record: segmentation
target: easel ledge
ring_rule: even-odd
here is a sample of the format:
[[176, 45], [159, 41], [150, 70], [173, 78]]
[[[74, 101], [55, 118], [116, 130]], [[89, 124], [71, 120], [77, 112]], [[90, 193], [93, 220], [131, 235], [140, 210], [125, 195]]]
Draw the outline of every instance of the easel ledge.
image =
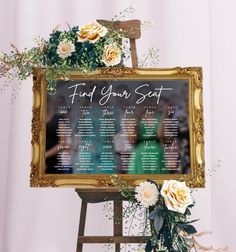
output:
[[82, 200], [88, 203], [96, 203], [114, 200], [124, 200], [124, 199], [120, 193], [116, 188], [78, 188], [74, 190], [76, 191], [76, 192]]

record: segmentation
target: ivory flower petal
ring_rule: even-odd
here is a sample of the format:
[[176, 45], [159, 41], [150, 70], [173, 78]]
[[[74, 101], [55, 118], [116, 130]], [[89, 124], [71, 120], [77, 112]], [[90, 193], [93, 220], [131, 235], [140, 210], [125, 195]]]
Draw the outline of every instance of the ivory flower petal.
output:
[[172, 211], [178, 212], [184, 214], [186, 210], [186, 209], [189, 205], [193, 204], [193, 200], [192, 200], [190, 188], [186, 186], [185, 182], [180, 182], [175, 180], [171, 180], [167, 181], [165, 180], [161, 190], [161, 194], [163, 197], [167, 208]]
[[100, 38], [100, 37], [104, 37], [107, 33], [108, 32], [107, 28], [103, 26], [100, 24], [95, 20], [95, 21], [89, 24], [88, 24], [81, 26], [79, 32], [77, 33], [78, 37], [78, 42], [84, 42], [89, 41], [93, 43], [97, 42]]
[[121, 51], [119, 47], [116, 44], [112, 43], [111, 44], [105, 45], [104, 49], [104, 53], [102, 61], [105, 65], [109, 67], [110, 66], [114, 66], [119, 64], [121, 60]]
[[67, 58], [67, 57], [71, 56], [71, 55], [75, 50], [75, 46], [71, 41], [63, 40], [65, 41], [61, 41], [58, 46], [57, 50], [57, 54], [63, 59]]
[[135, 197], [139, 203], [145, 207], [154, 206], [158, 200], [159, 196], [159, 192], [155, 184], [148, 182], [141, 182], [135, 189], [136, 194]]

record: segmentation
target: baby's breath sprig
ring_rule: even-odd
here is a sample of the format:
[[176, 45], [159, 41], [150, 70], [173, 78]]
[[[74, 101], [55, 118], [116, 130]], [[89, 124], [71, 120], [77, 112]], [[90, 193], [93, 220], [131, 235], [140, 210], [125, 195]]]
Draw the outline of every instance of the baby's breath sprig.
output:
[[138, 59], [138, 63], [139, 67], [153, 67], [153, 68], [158, 66], [159, 62], [159, 49], [155, 48], [156, 47], [152, 47], [148, 49], [147, 53], [141, 55]]
[[122, 21], [126, 19], [135, 12], [136, 8], [135, 5], [130, 5], [130, 6], [124, 9], [117, 14], [111, 19], [114, 21]]
[[154, 21], [153, 21], [149, 19], [144, 21], [141, 23], [141, 30], [144, 31], [148, 30], [149, 29], [154, 27], [155, 25]]

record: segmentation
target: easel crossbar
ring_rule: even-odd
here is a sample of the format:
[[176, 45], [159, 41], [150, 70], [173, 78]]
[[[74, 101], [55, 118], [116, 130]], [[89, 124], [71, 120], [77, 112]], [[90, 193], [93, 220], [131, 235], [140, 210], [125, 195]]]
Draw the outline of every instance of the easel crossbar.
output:
[[88, 243], [126, 243], [146, 243], [152, 237], [146, 236], [108, 236], [78, 236], [78, 242], [79, 244]]

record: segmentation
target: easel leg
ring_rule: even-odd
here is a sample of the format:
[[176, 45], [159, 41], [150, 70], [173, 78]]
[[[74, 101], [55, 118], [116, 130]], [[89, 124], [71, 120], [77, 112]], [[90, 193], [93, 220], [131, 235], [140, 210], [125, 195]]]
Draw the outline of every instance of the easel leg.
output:
[[[123, 223], [122, 212], [123, 208], [122, 205], [122, 201], [114, 201], [114, 236], [122, 236], [123, 234]], [[115, 245], [115, 252], [120, 252], [120, 245], [121, 244], [117, 243]]]
[[[81, 209], [80, 218], [79, 227], [78, 236], [82, 236], [84, 235], [85, 225], [86, 216], [87, 208], [87, 202], [86, 202], [82, 200]], [[81, 244], [78, 238], [77, 244], [77, 248], [76, 252], [82, 252], [83, 246], [82, 242]]]

